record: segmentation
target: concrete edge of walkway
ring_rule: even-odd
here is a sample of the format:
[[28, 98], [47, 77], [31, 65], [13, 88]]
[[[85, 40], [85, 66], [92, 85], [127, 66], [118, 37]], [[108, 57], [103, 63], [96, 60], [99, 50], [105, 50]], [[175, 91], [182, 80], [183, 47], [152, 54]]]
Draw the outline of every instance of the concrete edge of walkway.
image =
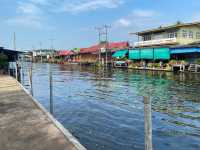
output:
[[[17, 81], [17, 82], [20, 86], [25, 92], [25, 93], [29, 95], [38, 108], [42, 110], [53, 123], [63, 134], [74, 146], [77, 150], [86, 150], [86, 148], [81, 144], [80, 143], [66, 128], [51, 115], [38, 101], [34, 98], [22, 84]], [[16, 80], [15, 77], [14, 79]]]

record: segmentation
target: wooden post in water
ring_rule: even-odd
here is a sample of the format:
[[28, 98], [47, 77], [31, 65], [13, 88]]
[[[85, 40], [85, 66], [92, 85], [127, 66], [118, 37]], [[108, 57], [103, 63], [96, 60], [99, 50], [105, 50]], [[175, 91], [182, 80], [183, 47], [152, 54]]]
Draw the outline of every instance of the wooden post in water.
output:
[[33, 97], [33, 90], [32, 77], [32, 63], [31, 66], [29, 69], [29, 78], [30, 92]]
[[152, 120], [151, 105], [151, 98], [149, 97], [144, 97], [144, 116], [145, 132], [145, 150], [153, 150], [152, 141]]
[[51, 66], [49, 63], [49, 80], [50, 92], [49, 90], [50, 94], [50, 112], [53, 116], [53, 90], [52, 77], [52, 73]]

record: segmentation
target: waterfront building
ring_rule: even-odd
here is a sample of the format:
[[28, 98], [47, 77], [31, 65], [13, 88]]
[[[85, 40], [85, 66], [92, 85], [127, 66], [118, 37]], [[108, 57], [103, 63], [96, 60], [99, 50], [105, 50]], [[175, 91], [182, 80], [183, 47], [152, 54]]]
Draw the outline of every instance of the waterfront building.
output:
[[70, 62], [74, 61], [73, 60], [73, 55], [76, 53], [74, 51], [68, 50], [62, 50], [58, 51], [56, 56], [56, 60], [61, 63]]
[[33, 61], [36, 62], [47, 62], [51, 59], [53, 58], [56, 53], [56, 50], [50, 49], [41, 49], [37, 50], [33, 50]]
[[[170, 55], [173, 55], [176, 48], [180, 50], [178, 54], [181, 54], [181, 52], [180, 47], [184, 47], [182, 54], [184, 54], [185, 53], [185, 49], [189, 49], [190, 47], [197, 46], [200, 41], [200, 22], [189, 23], [185, 23], [177, 22], [177, 24], [168, 26], [159, 26], [161, 27], [155, 29], [151, 29], [135, 33], [138, 37], [138, 41], [134, 43], [134, 46], [136, 51], [131, 51], [130, 54], [129, 58], [132, 59], [140, 59], [153, 60], [151, 59], [158, 60], [166, 60], [170, 59]], [[171, 48], [173, 49], [172, 54], [171, 52]], [[188, 53], [191, 50], [187, 50]], [[176, 58], [179, 58], [177, 54]], [[192, 50], [191, 53], [193, 53]]]
[[6, 55], [8, 59], [8, 61], [12, 62], [16, 62], [18, 59], [18, 55], [19, 57], [20, 52], [15, 50], [5, 49], [4, 47], [0, 47], [0, 53]]
[[15, 74], [13, 73], [11, 74], [10, 71], [11, 69], [14, 73], [15, 72], [14, 70], [17, 68], [18, 62], [17, 62], [19, 58], [19, 55], [21, 52], [14, 50], [6, 49], [2, 47], [0, 47], [0, 74], [3, 74], [10, 73], [10, 75], [13, 75]]
[[[134, 33], [138, 36], [138, 41], [134, 43], [134, 48], [129, 51], [129, 59], [134, 61], [135, 62], [143, 61], [145, 63], [143, 63], [145, 67], [149, 64], [151, 65], [148, 66], [155, 67], [154, 63], [167, 64], [166, 66], [170, 64], [168, 64], [173, 58], [172, 69], [175, 62], [175, 66], [176, 65], [181, 63], [182, 66], [183, 62], [188, 65], [189, 67], [191, 63], [198, 63], [200, 56], [199, 46], [200, 42], [200, 22], [186, 23], [177, 22], [176, 24], [168, 26], [161, 26], [157, 28]], [[163, 65], [155, 65], [160, 67]]]
[[138, 41], [134, 43], [134, 46], [137, 47], [143, 47], [158, 46], [162, 46], [181, 45], [185, 45], [192, 44], [198, 42], [200, 42], [200, 22], [188, 23], [184, 23], [178, 22], [174, 25], [166, 26], [161, 26], [157, 28], [143, 31], [135, 33], [138, 37]]
[[106, 61], [106, 58], [108, 63], [111, 63], [112, 59], [112, 55], [117, 51], [124, 49], [128, 49], [129, 47], [129, 43], [127, 42], [114, 42], [106, 43], [105, 42], [86, 48], [81, 48], [79, 54], [80, 62], [83, 63], [94, 63], [101, 62], [103, 65]]
[[19, 55], [19, 60], [21, 61], [28, 62], [32, 62], [33, 60], [33, 52], [31, 51], [25, 51]]

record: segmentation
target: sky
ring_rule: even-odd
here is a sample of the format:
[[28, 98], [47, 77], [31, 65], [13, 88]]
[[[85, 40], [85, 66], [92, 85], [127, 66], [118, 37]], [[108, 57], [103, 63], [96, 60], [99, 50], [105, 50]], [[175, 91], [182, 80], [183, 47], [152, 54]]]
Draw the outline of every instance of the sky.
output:
[[177, 21], [186, 22], [200, 21], [200, 0], [0, 0], [0, 46], [13, 49], [13, 33], [16, 32], [16, 45], [18, 50], [27, 50], [43, 48], [50, 48], [52, 39], [53, 39], [53, 47], [60, 50], [76, 48], [88, 47], [98, 42], [98, 33], [95, 29], [96, 27], [100, 27], [106, 24], [110, 26], [108, 37], [110, 42], [127, 41], [134, 42], [137, 38], [129, 33], [157, 27], [161, 25], [167, 25], [176, 23]]

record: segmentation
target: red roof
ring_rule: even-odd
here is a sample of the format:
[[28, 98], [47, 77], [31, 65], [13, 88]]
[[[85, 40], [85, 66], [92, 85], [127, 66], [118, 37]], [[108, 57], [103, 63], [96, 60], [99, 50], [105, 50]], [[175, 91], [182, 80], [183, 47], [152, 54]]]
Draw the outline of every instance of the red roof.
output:
[[67, 50], [61, 50], [63, 51], [59, 51], [58, 54], [60, 56], [66, 56], [73, 55], [75, 53], [73, 51]]
[[100, 46], [99, 45], [95, 45], [87, 48], [82, 48], [80, 49], [80, 53], [90, 53], [97, 52], [100, 48]]
[[[129, 43], [127, 42], [112, 42], [108, 44], [108, 49], [114, 50], [118, 50], [127, 48], [129, 47]], [[102, 48], [105, 48], [105, 43], [104, 45], [102, 44], [97, 44], [99, 45], [95, 45], [87, 48], [82, 48], [80, 49], [80, 53], [95, 53], [99, 51], [101, 47]]]
[[111, 42], [113, 43], [109, 43], [109, 49], [121, 49], [128, 48], [129, 47], [129, 43], [127, 42]]

